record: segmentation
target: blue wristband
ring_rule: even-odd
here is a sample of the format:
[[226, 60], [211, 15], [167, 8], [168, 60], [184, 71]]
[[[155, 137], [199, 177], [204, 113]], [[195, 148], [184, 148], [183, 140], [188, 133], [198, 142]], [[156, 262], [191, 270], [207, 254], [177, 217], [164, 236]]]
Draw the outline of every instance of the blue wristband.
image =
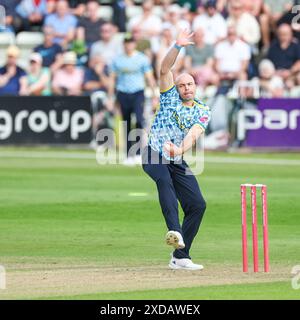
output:
[[182, 46], [178, 45], [175, 43], [174, 45], [174, 49], [175, 47], [179, 52], [181, 50]]

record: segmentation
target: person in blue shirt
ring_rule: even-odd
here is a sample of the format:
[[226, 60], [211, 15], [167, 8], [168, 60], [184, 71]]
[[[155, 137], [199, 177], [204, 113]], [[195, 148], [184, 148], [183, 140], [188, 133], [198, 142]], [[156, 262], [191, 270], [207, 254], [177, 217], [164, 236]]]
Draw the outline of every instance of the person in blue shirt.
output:
[[93, 45], [92, 44], [100, 40], [101, 40], [100, 33], [99, 31], [101, 27], [106, 21], [99, 16], [99, 7], [101, 11], [101, 8], [97, 0], [92, 0], [86, 3], [86, 14], [79, 18], [78, 26], [76, 31], [77, 35], [77, 40], [84, 41], [89, 48]]
[[126, 140], [127, 146], [127, 158], [124, 163], [129, 165], [138, 163], [141, 163], [141, 159], [140, 155], [136, 155], [130, 154], [130, 150], [132, 143], [128, 138], [131, 128], [131, 117], [134, 113], [136, 117], [136, 129], [143, 129], [145, 125], [144, 116], [144, 92], [147, 81], [154, 95], [156, 84], [154, 79], [153, 72], [150, 61], [146, 55], [136, 50], [136, 43], [131, 34], [127, 34], [124, 38], [124, 54], [117, 56], [113, 61], [111, 67], [109, 95], [109, 99], [111, 100], [116, 89], [116, 97], [121, 109], [121, 113], [124, 121], [126, 122], [127, 128]]
[[47, 0], [37, 0], [39, 1], [31, 0], [21, 0], [19, 4], [17, 5], [16, 9], [16, 13], [21, 17], [23, 26], [22, 26], [24, 30], [29, 30], [29, 31], [34, 27], [38, 27], [38, 29], [40, 29], [43, 23], [44, 18], [48, 12], [47, 7]]
[[0, 5], [5, 11], [5, 25], [1, 25], [1, 32], [10, 32], [15, 33], [19, 31], [20, 31], [22, 23], [21, 19], [17, 14], [15, 9], [19, 2], [19, 0], [0, 0]]
[[[166, 237], [166, 242], [175, 248], [168, 266], [173, 269], [199, 270], [204, 269], [202, 265], [193, 263], [190, 256], [190, 248], [200, 226], [201, 221], [206, 208], [206, 203], [203, 197], [196, 179], [187, 164], [183, 159], [183, 154], [191, 148], [199, 137], [204, 133], [210, 119], [210, 108], [195, 98], [196, 88], [195, 82], [192, 76], [186, 73], [180, 74], [174, 81], [171, 69], [182, 47], [193, 44], [190, 40], [194, 34], [184, 30], [179, 33], [175, 44], [169, 51], [163, 60], [160, 71], [160, 105], [150, 130], [148, 145], [143, 152], [143, 169], [156, 183], [161, 207], [168, 230]], [[184, 212], [183, 222], [180, 226], [178, 210], [178, 200]]]
[[43, 60], [43, 67], [46, 67], [51, 68], [52, 72], [59, 68], [61, 64], [60, 60], [61, 60], [63, 51], [61, 46], [53, 41], [54, 39], [55, 32], [53, 28], [49, 26], [45, 27], [44, 27], [43, 31], [44, 35], [44, 43], [34, 48], [34, 51], [38, 53], [42, 56]]
[[6, 65], [0, 68], [0, 95], [12, 95], [14, 96], [24, 94], [26, 86], [25, 79], [26, 74], [24, 70], [17, 65], [17, 60], [20, 53], [18, 47], [14, 46], [10, 46], [7, 50], [7, 60]]
[[102, 56], [93, 56], [89, 61], [89, 65], [85, 68], [84, 77], [84, 81], [83, 88], [85, 92], [85, 94], [89, 95], [93, 93], [98, 91], [102, 91], [107, 92], [109, 80], [108, 68], [101, 57]]
[[291, 26], [287, 24], [283, 24], [278, 27], [277, 34], [278, 37], [272, 43], [268, 51], [266, 58], [270, 60], [274, 65], [276, 70], [276, 74], [281, 77], [285, 81], [292, 79], [295, 74], [300, 71], [300, 44], [294, 39], [293, 35], [293, 31]]
[[63, 0], [59, 0], [56, 4], [56, 9], [55, 13], [46, 16], [44, 26], [51, 26], [55, 32], [54, 43], [58, 43], [60, 45], [64, 48], [67, 48], [68, 44], [73, 40], [75, 36], [75, 32], [77, 24], [77, 19], [74, 15], [70, 13], [70, 9], [67, 1]]

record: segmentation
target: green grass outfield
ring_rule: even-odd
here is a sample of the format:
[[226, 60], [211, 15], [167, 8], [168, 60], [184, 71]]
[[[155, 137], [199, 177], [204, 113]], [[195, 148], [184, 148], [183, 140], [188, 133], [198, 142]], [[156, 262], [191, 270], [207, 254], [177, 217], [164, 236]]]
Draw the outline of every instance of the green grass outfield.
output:
[[[238, 299], [250, 299], [254, 300], [263, 299], [299, 299], [299, 296], [290, 290], [290, 283], [284, 282], [273, 282], [271, 283], [266, 283], [230, 285], [223, 285], [218, 286], [214, 285], [185, 288], [181, 288], [180, 290], [168, 289], [157, 290], [121, 292], [107, 293], [102, 293], [87, 295], [83, 295], [60, 297], [55, 297], [55, 299], [88, 299], [111, 300], [159, 299], [167, 300], [169, 299], [180, 300], [184, 299], [191, 300], [200, 299], [198, 300], [216, 299], [229, 300]], [[282, 295], [282, 291], [285, 291], [285, 296]]]
[[[139, 167], [131, 168], [114, 165], [98, 165], [91, 151], [52, 149], [0, 148], [0, 264], [6, 268], [6, 290], [0, 290], [0, 299], [300, 299], [300, 291], [292, 288], [292, 268], [300, 263], [300, 154], [207, 154], [204, 172], [197, 178], [207, 202], [207, 210], [199, 233], [194, 243], [191, 253], [193, 260], [204, 265], [205, 269], [200, 272], [174, 271], [168, 269], [170, 249], [163, 243], [166, 229], [157, 199], [155, 185]], [[270, 258], [271, 274], [254, 274], [251, 269], [247, 275], [241, 272], [240, 184], [245, 182], [268, 184]], [[262, 266], [262, 253], [260, 249], [260, 271]], [[251, 247], [249, 247], [249, 259], [251, 263]], [[249, 219], [249, 244], [251, 244]], [[261, 240], [261, 227], [258, 234]]]

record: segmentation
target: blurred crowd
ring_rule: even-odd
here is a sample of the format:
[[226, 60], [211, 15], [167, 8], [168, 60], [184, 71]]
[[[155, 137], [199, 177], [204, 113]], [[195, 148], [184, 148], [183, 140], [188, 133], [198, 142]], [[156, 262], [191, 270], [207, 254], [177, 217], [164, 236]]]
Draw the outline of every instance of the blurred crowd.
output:
[[126, 12], [130, 6], [136, 5], [131, 1], [112, 1], [113, 15], [107, 18], [100, 14], [102, 7], [99, 1], [29, 0], [0, 0], [0, 4], [6, 8], [6, 29], [1, 32], [40, 31], [44, 33], [44, 43], [36, 47], [28, 58], [30, 62], [27, 71], [17, 67], [17, 60], [20, 53], [18, 48], [14, 46], [8, 48], [6, 65], [1, 68], [0, 94], [37, 94], [41, 95], [58, 94], [78, 95], [97, 90], [107, 90], [107, 79], [113, 59], [123, 52], [122, 33], [130, 32], [135, 40], [137, 49], [148, 56], [157, 79], [160, 62], [173, 42], [179, 29], [188, 28], [193, 30], [195, 45], [182, 50], [174, 71], [175, 75], [185, 70], [193, 75], [202, 94], [209, 97], [216, 89], [223, 93], [229, 90], [235, 80], [254, 80], [249, 86], [259, 85], [259, 92], [262, 97], [298, 96], [300, 81], [300, 22], [291, 23], [298, 12], [292, 13], [292, 8], [298, 1], [262, 0], [223, 0], [189, 1], [142, 1], [140, 13], [127, 18]]
[[[190, 46], [181, 51], [173, 71], [175, 75], [186, 70], [193, 75], [197, 84], [200, 98], [209, 100], [216, 108], [215, 123], [212, 123], [212, 132], [229, 125], [223, 121], [217, 105], [223, 109], [229, 98], [288, 97], [298, 97], [300, 93], [300, 22], [297, 17], [298, 11], [291, 9], [300, 1], [282, 0], [208, 0], [192, 1], [148, 0], [137, 3], [133, 1], [112, 1], [103, 5], [101, 1], [29, 0], [0, 0], [0, 4], [6, 8], [6, 25], [0, 32], [11, 32], [17, 34], [22, 31], [38, 31], [44, 34], [44, 42], [36, 47], [28, 57], [28, 68], [18, 67], [19, 48], [14, 45], [7, 47], [5, 65], [0, 68], [0, 95], [89, 95], [96, 92], [105, 93], [110, 92], [112, 67], [120, 55], [124, 54], [124, 37], [129, 31], [134, 43], [134, 48], [146, 56], [153, 71], [153, 78], [147, 84], [153, 87], [159, 85], [159, 70], [162, 59], [174, 41], [179, 30], [187, 27], [194, 31], [194, 46]], [[108, 4], [112, 9], [112, 15], [106, 17], [102, 12]]]

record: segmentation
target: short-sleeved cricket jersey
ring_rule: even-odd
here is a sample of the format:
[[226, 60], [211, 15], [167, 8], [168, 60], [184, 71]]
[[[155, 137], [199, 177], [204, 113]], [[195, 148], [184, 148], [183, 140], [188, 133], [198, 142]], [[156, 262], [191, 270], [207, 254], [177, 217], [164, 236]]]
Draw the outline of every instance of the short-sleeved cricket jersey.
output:
[[208, 106], [196, 99], [194, 101], [194, 105], [191, 107], [184, 106], [175, 85], [166, 91], [160, 93], [160, 106], [157, 112], [149, 133], [149, 146], [154, 150], [158, 152], [168, 160], [180, 160], [180, 156], [172, 158], [164, 152], [163, 147], [166, 141], [170, 141], [176, 145], [179, 146], [191, 127], [196, 124], [200, 125], [205, 130], [210, 119], [211, 112]]
[[124, 93], [135, 93], [139, 91], [144, 90], [145, 86], [145, 73], [152, 71], [151, 63], [146, 55], [140, 52], [136, 51], [133, 55], [129, 56], [125, 54], [117, 56], [113, 61], [111, 67], [111, 71], [117, 75], [117, 80], [116, 85], [117, 91], [120, 91]]

